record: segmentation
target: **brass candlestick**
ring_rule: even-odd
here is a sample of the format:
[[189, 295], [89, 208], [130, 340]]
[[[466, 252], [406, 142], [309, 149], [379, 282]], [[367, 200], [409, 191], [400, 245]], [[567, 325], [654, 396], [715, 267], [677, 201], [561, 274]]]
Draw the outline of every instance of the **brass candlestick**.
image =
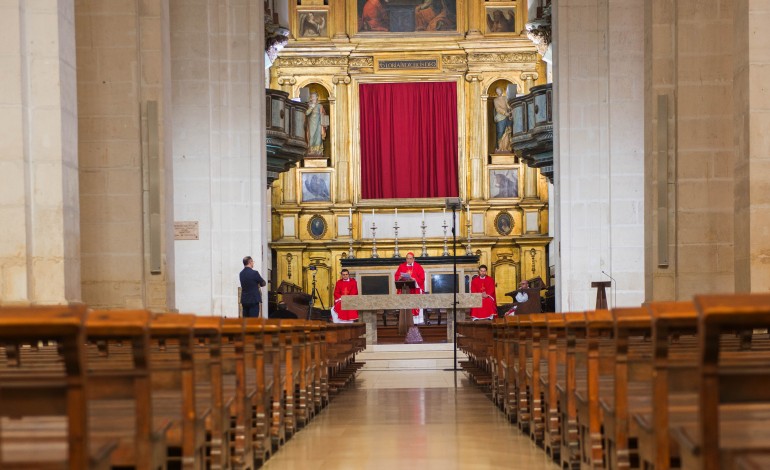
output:
[[352, 219], [351, 217], [349, 224], [349, 243], [348, 258], [355, 258], [354, 252], [353, 249], [353, 232]]
[[393, 227], [395, 232], [395, 241], [393, 257], [395, 258], [400, 257], [400, 255], [398, 243], [398, 228], [397, 220], [396, 220]]
[[422, 247], [421, 256], [423, 257], [427, 257], [428, 255], [426, 243], [426, 227], [425, 220], [423, 220], [421, 225], [422, 231]]
[[447, 241], [447, 230], [448, 226], [446, 222], [446, 220], [444, 220], [442, 225], [443, 229], [444, 236], [443, 245], [443, 251], [442, 256], [449, 256]]
[[379, 256], [377, 252], [376, 241], [376, 230], [377, 228], [375, 223], [373, 220], [371, 229], [372, 233], [373, 241], [372, 239], [373, 244], [371, 258], [379, 258]]

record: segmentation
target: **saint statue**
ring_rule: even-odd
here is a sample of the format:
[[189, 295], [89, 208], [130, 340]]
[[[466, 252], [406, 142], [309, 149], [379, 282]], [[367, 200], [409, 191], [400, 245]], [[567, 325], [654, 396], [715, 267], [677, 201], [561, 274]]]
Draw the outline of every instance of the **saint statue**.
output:
[[496, 144], [495, 153], [510, 153], [512, 150], [512, 131], [511, 127], [512, 123], [511, 116], [512, 110], [508, 103], [508, 100], [501, 87], [496, 87], [497, 96], [493, 101], [495, 113], [494, 114], [494, 120], [496, 127]]
[[326, 130], [328, 126], [328, 119], [326, 119], [326, 112], [323, 106], [319, 101], [318, 94], [313, 91], [310, 95], [308, 110], [306, 112], [307, 118], [306, 123], [307, 129], [308, 155], [318, 155], [322, 156], [324, 153], [324, 141], [326, 137]]

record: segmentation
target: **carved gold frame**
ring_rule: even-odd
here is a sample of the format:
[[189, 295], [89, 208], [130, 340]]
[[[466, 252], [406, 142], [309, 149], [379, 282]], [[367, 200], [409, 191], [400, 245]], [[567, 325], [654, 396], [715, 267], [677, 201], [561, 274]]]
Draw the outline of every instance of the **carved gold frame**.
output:
[[[291, 24], [292, 38], [299, 42], [312, 41], [328, 41], [331, 36], [331, 32], [333, 27], [333, 15], [328, 6], [313, 6], [303, 7], [297, 6], [291, 19]], [[300, 16], [308, 13], [321, 13], [325, 14], [325, 34], [314, 37], [315, 36], [300, 36], [300, 27], [301, 25]]]

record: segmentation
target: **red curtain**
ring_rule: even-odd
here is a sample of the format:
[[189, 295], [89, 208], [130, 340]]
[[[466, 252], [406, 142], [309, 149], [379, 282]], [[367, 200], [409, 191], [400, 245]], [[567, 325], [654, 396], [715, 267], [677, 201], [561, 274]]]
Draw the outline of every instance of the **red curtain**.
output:
[[451, 197], [458, 196], [457, 158], [458, 153], [457, 106], [456, 82], [433, 82], [426, 83], [361, 84], [359, 88], [360, 108], [361, 188], [362, 199]]

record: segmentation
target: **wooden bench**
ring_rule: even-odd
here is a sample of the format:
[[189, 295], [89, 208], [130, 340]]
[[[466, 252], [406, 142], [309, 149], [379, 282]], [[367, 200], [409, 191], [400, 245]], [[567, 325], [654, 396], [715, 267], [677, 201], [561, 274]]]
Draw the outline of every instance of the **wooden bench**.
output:
[[[67, 307], [0, 309], [0, 349], [7, 359], [0, 364], [0, 403], [2, 467], [96, 469], [123, 467], [152, 470], [165, 469], [168, 465], [188, 469], [253, 469], [264, 463], [290, 436], [304, 426], [329, 402], [330, 394], [349, 383], [361, 365], [354, 356], [365, 347], [364, 324], [332, 325], [316, 321], [244, 319], [227, 319], [179, 314], [154, 314], [141, 310], [88, 311], [84, 306]], [[42, 444], [47, 449], [44, 454], [37, 450]]]
[[[766, 294], [743, 295], [696, 296], [694, 302], [698, 311], [698, 354], [701, 370], [696, 423], [679, 424], [672, 429], [673, 436], [679, 444], [683, 468], [701, 468], [708, 469], [731, 468], [736, 458], [743, 455], [761, 454], [770, 451], [770, 383], [770, 342], [767, 337], [767, 329], [770, 325], [770, 295]], [[721, 340], [726, 333], [736, 335], [732, 345]], [[763, 332], [752, 335], [757, 329]], [[738, 343], [737, 349], [730, 348]]]
[[150, 313], [145, 311], [90, 311], [86, 320], [88, 379], [87, 391], [90, 427], [95, 433], [118, 441], [118, 446], [111, 456], [111, 465], [119, 467], [134, 467], [138, 469], [162, 469], [166, 467], [168, 448], [165, 435], [174, 423], [166, 417], [156, 415], [153, 405], [150, 357]]
[[222, 317], [195, 316], [194, 327], [194, 343], [196, 390], [196, 396], [203, 401], [208, 400], [210, 411], [207, 422], [208, 434], [207, 438], [208, 446], [205, 460], [207, 467], [213, 470], [225, 469], [230, 467], [230, 420], [228, 411], [234, 400], [234, 395], [225, 396], [224, 391], [222, 361]]
[[78, 469], [109, 469], [111, 454], [117, 446], [116, 440], [96, 435], [89, 426], [87, 396], [87, 371], [85, 345], [85, 306], [74, 306], [21, 308], [0, 308], [0, 350], [3, 359], [0, 363], [0, 462], [1, 468]]

